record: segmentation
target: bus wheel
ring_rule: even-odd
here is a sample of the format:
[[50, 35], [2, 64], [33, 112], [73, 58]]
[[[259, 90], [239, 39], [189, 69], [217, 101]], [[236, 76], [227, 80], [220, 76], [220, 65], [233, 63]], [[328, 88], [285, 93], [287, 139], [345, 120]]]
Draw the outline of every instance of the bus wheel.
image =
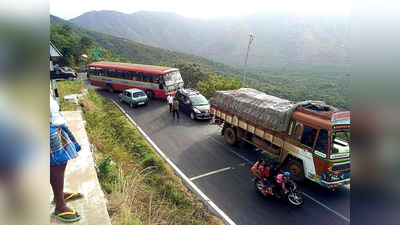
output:
[[154, 92], [150, 90], [148, 90], [146, 91], [146, 95], [147, 95], [149, 99], [153, 100], [154, 98]]
[[300, 162], [296, 160], [291, 160], [287, 163], [287, 167], [291, 175], [291, 177], [294, 181], [298, 182], [302, 182], [305, 180], [304, 169], [304, 168]]
[[109, 92], [114, 92], [115, 90], [112, 84], [107, 84], [107, 88]]
[[227, 127], [224, 133], [224, 136], [227, 143], [231, 145], [235, 145], [237, 142], [237, 136], [235, 131], [232, 127], [228, 127], [228, 129]]

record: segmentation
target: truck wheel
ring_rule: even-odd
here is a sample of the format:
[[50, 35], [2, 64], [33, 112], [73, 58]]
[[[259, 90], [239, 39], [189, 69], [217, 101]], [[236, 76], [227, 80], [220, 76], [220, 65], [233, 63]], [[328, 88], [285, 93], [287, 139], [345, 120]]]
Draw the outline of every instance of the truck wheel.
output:
[[303, 165], [298, 161], [296, 160], [290, 160], [287, 164], [286, 166], [289, 171], [291, 175], [291, 177], [294, 181], [298, 182], [302, 182], [305, 180], [304, 169]]
[[226, 142], [231, 145], [235, 145], [237, 142], [237, 136], [235, 130], [231, 127], [227, 127], [224, 133], [224, 134]]

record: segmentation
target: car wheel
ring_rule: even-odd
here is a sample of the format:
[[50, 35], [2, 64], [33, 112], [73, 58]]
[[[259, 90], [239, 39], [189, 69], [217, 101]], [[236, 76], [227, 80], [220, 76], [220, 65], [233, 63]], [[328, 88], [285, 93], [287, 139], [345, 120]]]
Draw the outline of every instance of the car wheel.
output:
[[74, 81], [76, 79], [73, 77], [68, 77], [69, 82], [70, 81]]
[[135, 106], [135, 105], [132, 101], [130, 104], [131, 109], [132, 108], [136, 107]]
[[194, 120], [196, 119], [195, 114], [194, 112], [191, 112], [190, 117], [193, 121]]
[[122, 104], [123, 100], [121, 97], [120, 98], [119, 96], [119, 100]]

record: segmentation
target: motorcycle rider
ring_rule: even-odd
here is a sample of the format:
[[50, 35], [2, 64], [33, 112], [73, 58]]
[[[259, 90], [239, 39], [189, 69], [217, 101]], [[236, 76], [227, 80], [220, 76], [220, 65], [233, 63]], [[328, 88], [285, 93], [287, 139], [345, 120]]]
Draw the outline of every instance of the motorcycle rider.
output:
[[262, 159], [259, 160], [259, 161], [255, 163], [251, 169], [251, 170], [256, 177], [253, 180], [257, 179], [257, 177], [263, 178], [263, 174], [265, 163], [266, 162]]
[[277, 175], [280, 173], [284, 173], [285, 172], [280, 169], [281, 164], [277, 161], [275, 161], [271, 167], [270, 170], [270, 180], [273, 185], [274, 185], [278, 184], [275, 182], [276, 180]]
[[278, 185], [279, 188], [280, 186], [286, 193], [287, 189], [285, 187], [285, 183], [289, 181], [290, 179], [290, 174], [289, 172], [285, 172], [282, 174], [278, 174], [276, 178], [277, 178], [276, 181], [278, 184], [282, 184], [280, 185], [282, 186]]

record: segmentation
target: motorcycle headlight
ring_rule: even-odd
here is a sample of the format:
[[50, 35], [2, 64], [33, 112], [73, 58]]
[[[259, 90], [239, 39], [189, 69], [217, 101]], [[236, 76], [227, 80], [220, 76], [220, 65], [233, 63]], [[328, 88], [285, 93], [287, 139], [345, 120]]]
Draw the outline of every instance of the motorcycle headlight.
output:
[[196, 108], [194, 108], [194, 112], [197, 113], [201, 113], [200, 110], [199, 110]]
[[337, 175], [331, 175], [331, 180], [339, 180], [339, 176]]

